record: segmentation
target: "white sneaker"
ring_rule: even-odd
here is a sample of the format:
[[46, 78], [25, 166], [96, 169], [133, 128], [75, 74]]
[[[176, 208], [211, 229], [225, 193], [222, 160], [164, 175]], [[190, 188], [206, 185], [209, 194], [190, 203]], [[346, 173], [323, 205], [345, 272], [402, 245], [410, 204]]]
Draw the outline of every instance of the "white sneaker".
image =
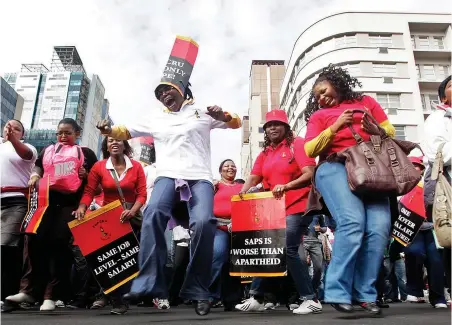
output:
[[34, 298], [31, 296], [27, 294], [23, 293], [19, 293], [14, 295], [6, 297], [5, 300], [15, 303], [25, 303], [23, 302], [29, 303], [31, 304], [35, 302]]
[[298, 308], [299, 308], [300, 305], [296, 303], [290, 303], [288, 307], [290, 311], [292, 311]]
[[170, 309], [170, 305], [168, 299], [153, 299], [154, 304], [157, 308], [161, 310], [165, 310]]
[[436, 303], [434, 307], [435, 308], [439, 309], [448, 308], [447, 304], [443, 303]]
[[418, 297], [411, 295], [407, 295], [407, 299], [406, 300], [407, 302], [416, 303], [425, 303], [425, 301], [424, 297]]
[[40, 311], [51, 311], [55, 310], [56, 304], [55, 306], [55, 301], [51, 300], [44, 300], [44, 301], [40, 308]]
[[255, 311], [260, 312], [265, 311], [265, 307], [263, 303], [260, 303], [253, 297], [250, 298], [245, 300], [240, 304], [235, 305], [235, 309], [242, 311]]
[[55, 303], [55, 306], [59, 308], [65, 308], [65, 305], [63, 301], [59, 300], [58, 299]]
[[265, 303], [264, 309], [267, 310], [274, 310], [279, 306], [281, 305], [279, 303], [273, 304], [275, 303], [267, 303], [266, 305]]
[[322, 306], [320, 302], [316, 302], [313, 300], [305, 300], [298, 308], [293, 310], [293, 313], [296, 314], [303, 315], [312, 313], [316, 314], [317, 313], [321, 313], [322, 311]]

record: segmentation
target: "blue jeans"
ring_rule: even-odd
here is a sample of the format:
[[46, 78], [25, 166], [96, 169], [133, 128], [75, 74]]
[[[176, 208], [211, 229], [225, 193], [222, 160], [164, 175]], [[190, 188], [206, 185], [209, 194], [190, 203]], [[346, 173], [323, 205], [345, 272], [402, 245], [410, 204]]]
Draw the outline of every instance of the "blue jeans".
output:
[[[439, 300], [444, 300], [444, 288], [445, 284], [444, 277], [444, 266], [442, 260], [442, 256], [436, 246], [433, 235], [432, 230], [426, 230], [424, 231], [419, 231], [410, 246], [406, 247], [404, 251], [406, 255], [413, 258], [420, 257], [424, 259], [424, 264], [426, 265], [428, 277], [430, 302], [434, 305]], [[408, 295], [412, 295], [418, 297], [423, 297], [423, 289], [417, 282], [413, 283], [412, 278], [408, 277], [406, 289]]]
[[230, 239], [229, 233], [219, 229], [217, 229], [215, 235], [213, 249], [213, 257], [211, 279], [210, 285], [211, 299], [220, 299], [221, 295], [221, 277], [222, 269], [224, 265], [228, 261], [229, 257]]
[[[150, 202], [144, 212], [144, 216], [141, 233], [139, 260], [140, 271], [131, 288], [131, 292], [152, 297], [164, 299], [168, 298], [168, 290], [164, 272], [167, 259], [167, 248], [165, 233], [174, 205], [180, 201], [180, 194], [175, 191], [175, 179], [160, 177], [156, 179]], [[187, 205], [190, 219], [189, 227], [192, 232], [190, 246], [190, 262], [187, 268], [185, 280], [180, 293], [181, 298], [189, 300], [208, 300], [212, 262], [214, 237], [216, 228], [216, 220], [213, 215], [213, 185], [209, 182], [202, 180], [188, 182], [192, 196]]]
[[315, 177], [316, 185], [333, 217], [337, 224], [333, 249], [332, 259], [327, 271], [325, 286], [325, 301], [329, 303], [343, 303], [350, 304], [352, 300], [360, 302], [375, 302], [377, 298], [376, 281], [383, 258], [385, 246], [389, 240], [391, 221], [389, 202], [388, 198], [359, 197], [352, 193], [349, 187], [344, 164], [326, 162], [318, 167]]
[[[287, 268], [294, 281], [296, 289], [301, 297], [305, 297], [307, 299], [313, 299], [315, 295], [313, 290], [312, 283], [307, 264], [306, 259], [301, 259], [299, 253], [299, 248], [302, 242], [302, 236], [306, 231], [309, 224], [306, 219], [302, 217], [302, 213], [286, 216], [286, 256]], [[255, 277], [252, 283], [250, 293], [257, 296], [263, 296], [265, 291], [266, 278], [260, 277]]]

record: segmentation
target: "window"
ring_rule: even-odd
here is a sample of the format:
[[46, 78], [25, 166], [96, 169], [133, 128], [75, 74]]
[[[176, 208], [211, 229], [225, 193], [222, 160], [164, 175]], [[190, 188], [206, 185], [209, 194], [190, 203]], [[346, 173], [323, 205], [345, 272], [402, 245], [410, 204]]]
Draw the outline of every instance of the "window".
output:
[[429, 49], [430, 47], [429, 41], [429, 37], [427, 36], [419, 36], [418, 39], [417, 48], [422, 49]]
[[400, 100], [400, 94], [387, 94], [381, 93], [383, 94], [377, 94], [377, 100], [380, 105], [385, 109], [393, 108], [397, 108], [396, 109], [401, 107]]
[[444, 49], [444, 38], [442, 37], [433, 37], [433, 48], [436, 49]]
[[263, 127], [259, 126], [258, 132], [260, 133], [264, 133], [264, 131]]
[[348, 71], [351, 76], [356, 76], [360, 75], [361, 71], [360, 66], [359, 64], [356, 64], [352, 65], [347, 65], [343, 67]]
[[369, 42], [371, 46], [380, 47], [392, 47], [392, 36], [390, 35], [386, 36], [378, 35], [369, 35]]
[[405, 126], [395, 126], [395, 138], [401, 140], [405, 140], [406, 138]]
[[446, 65], [440, 65], [439, 68], [440, 78], [443, 79], [447, 78], [450, 74], [450, 66]]
[[344, 36], [336, 38], [335, 39], [335, 44], [336, 48], [348, 47], [350, 46], [357, 45], [357, 42], [356, 35], [352, 35], [350, 36], [344, 35]]
[[392, 77], [397, 75], [397, 69], [395, 64], [373, 64], [373, 71], [376, 75], [384, 77]]
[[424, 65], [423, 68], [423, 79], [430, 80], [436, 80], [435, 70], [433, 65]]
[[440, 103], [439, 99], [437, 94], [428, 93], [425, 93], [421, 94], [421, 101], [423, 109], [423, 111], [429, 112], [430, 110], [431, 112], [432, 107], [434, 107]]

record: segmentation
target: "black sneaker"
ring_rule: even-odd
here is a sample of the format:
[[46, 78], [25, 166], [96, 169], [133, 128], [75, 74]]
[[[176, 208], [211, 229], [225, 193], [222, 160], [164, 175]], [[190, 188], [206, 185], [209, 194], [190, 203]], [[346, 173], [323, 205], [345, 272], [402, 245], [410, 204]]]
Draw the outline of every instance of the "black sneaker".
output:
[[375, 302], [371, 302], [365, 303], [367, 302], [363, 302], [359, 304], [365, 311], [372, 315], [377, 316], [381, 314], [381, 310], [377, 305]]
[[111, 309], [110, 313], [116, 315], [121, 315], [125, 314], [128, 310], [128, 309], [127, 305], [123, 304], [119, 305], [114, 305], [112, 311]]

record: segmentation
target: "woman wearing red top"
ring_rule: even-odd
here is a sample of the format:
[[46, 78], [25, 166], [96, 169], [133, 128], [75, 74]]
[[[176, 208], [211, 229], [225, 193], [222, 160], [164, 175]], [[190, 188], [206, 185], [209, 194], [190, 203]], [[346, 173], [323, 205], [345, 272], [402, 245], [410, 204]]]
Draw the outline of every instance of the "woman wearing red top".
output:
[[[287, 267], [293, 279], [299, 295], [306, 298], [302, 305], [292, 311], [296, 314], [318, 313], [322, 311], [322, 306], [315, 296], [308, 270], [307, 262], [301, 259], [298, 252], [302, 239], [302, 235], [310, 223], [309, 218], [303, 218], [309, 192], [313, 170], [316, 164], [314, 159], [307, 158], [304, 149], [304, 138], [295, 137], [289, 126], [286, 113], [282, 110], [272, 110], [266, 114], [266, 122], [263, 127], [265, 134], [264, 148], [255, 161], [251, 174], [242, 188], [241, 193], [246, 193], [251, 187], [261, 183], [268, 185], [276, 198], [281, 198], [285, 193], [286, 213], [286, 251]], [[263, 278], [254, 278], [250, 291], [254, 296], [235, 308], [244, 311], [264, 311], [263, 298]]]
[[[377, 293], [375, 285], [385, 248], [388, 241], [391, 224], [389, 198], [360, 197], [352, 193], [348, 184], [346, 169], [343, 163], [325, 161], [327, 156], [357, 144], [347, 125], [351, 125], [367, 142], [370, 138], [370, 134], [376, 134], [382, 129], [390, 136], [394, 136], [395, 131], [382, 108], [373, 98], [352, 90], [362, 84], [339, 67], [330, 65], [321, 72], [312, 89], [305, 113], [307, 128], [305, 150], [309, 157], [320, 157], [320, 164], [315, 174], [315, 184], [337, 225], [332, 258], [326, 278], [325, 291], [325, 301], [331, 303], [338, 311], [353, 312], [352, 301], [357, 301], [367, 311], [372, 314], [379, 314], [380, 310], [375, 304]], [[365, 110], [378, 121], [380, 127], [370, 124], [363, 114], [353, 114], [352, 109]]]
[[[132, 153], [132, 149], [127, 141], [120, 140], [110, 137], [106, 137], [102, 144], [102, 150], [104, 159], [95, 163], [88, 176], [88, 183], [85, 188], [81, 201], [75, 215], [77, 219], [82, 219], [96, 194], [96, 191], [99, 185], [102, 187], [104, 196], [103, 201], [103, 206], [117, 200], [121, 200], [115, 180], [112, 173], [115, 173], [127, 203], [134, 203], [132, 208], [124, 210], [119, 218], [122, 224], [135, 216], [146, 201], [147, 197], [146, 186], [146, 181], [143, 169], [140, 163], [129, 158]], [[124, 314], [127, 310], [126, 304], [122, 302], [120, 292], [110, 295], [113, 300], [113, 305], [112, 314]]]
[[221, 294], [221, 283], [227, 279], [221, 279], [222, 270], [229, 257], [230, 239], [228, 228], [231, 222], [231, 197], [238, 194], [243, 186], [235, 181], [237, 170], [235, 163], [230, 159], [226, 159], [220, 164], [219, 171], [222, 179], [215, 183], [215, 190], [213, 210], [217, 221], [217, 228], [214, 240], [214, 249], [210, 290], [211, 296], [211, 300], [218, 301], [222, 295], [224, 299], [225, 310], [231, 309], [231, 302], [228, 298], [230, 291], [228, 287], [228, 294]]

